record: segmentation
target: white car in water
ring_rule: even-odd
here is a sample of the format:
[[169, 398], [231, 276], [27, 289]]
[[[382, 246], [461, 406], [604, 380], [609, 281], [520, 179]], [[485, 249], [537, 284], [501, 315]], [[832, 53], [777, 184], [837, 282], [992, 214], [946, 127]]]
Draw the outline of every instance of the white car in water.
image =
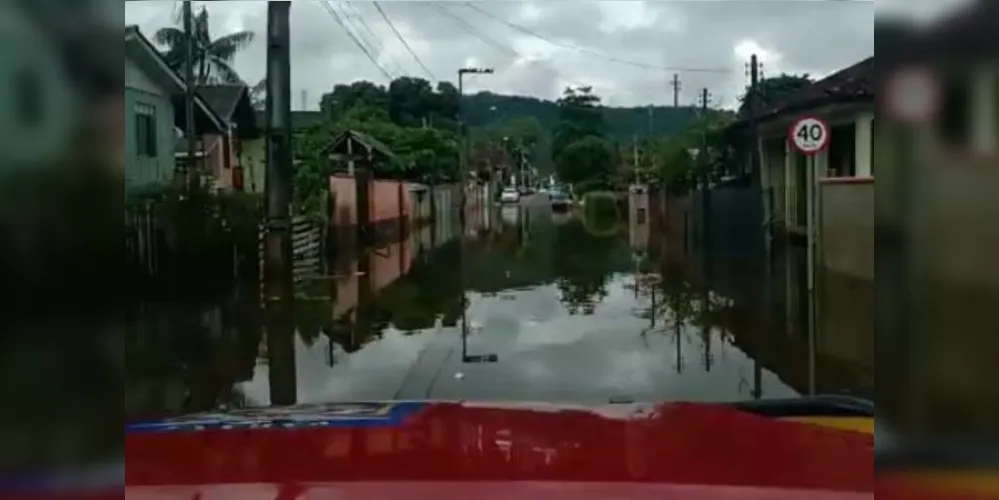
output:
[[505, 188], [501, 193], [500, 198], [500, 202], [504, 204], [517, 204], [520, 200], [520, 195], [519, 191], [515, 188]]

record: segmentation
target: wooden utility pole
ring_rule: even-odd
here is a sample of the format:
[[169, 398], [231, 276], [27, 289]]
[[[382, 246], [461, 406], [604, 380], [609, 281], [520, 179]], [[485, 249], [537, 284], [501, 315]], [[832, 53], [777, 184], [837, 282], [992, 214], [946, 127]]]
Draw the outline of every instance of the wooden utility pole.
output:
[[296, 376], [294, 360], [294, 332], [291, 227], [292, 175], [290, 55], [290, 0], [268, 2], [267, 33], [267, 94], [266, 99], [267, 133], [266, 208], [265, 276], [268, 351], [274, 361], [270, 365], [271, 403], [277, 405], [295, 404], [296, 395]]
[[195, 52], [194, 43], [193, 20], [192, 4], [191, 0], [184, 0], [183, 5], [183, 28], [185, 33], [184, 81], [186, 86], [185, 99], [185, 132], [187, 140], [187, 158], [177, 173], [177, 181], [189, 188], [194, 183], [192, 178], [196, 178], [196, 160], [197, 138], [195, 130], [194, 102], [195, 98], [194, 63]]
[[672, 80], [670, 84], [673, 92], [673, 107], [675, 108], [679, 107], [679, 95], [682, 87], [681, 84], [680, 79], [678, 74], [674, 74]]

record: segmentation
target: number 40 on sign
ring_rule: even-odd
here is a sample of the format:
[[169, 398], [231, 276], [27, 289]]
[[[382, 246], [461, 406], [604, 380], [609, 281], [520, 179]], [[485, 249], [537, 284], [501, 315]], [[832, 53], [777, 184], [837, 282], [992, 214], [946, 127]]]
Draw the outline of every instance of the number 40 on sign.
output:
[[807, 155], [817, 155], [828, 147], [830, 136], [829, 128], [826, 122], [816, 117], [804, 117], [797, 120], [792, 126], [789, 131], [789, 142], [801, 153]]

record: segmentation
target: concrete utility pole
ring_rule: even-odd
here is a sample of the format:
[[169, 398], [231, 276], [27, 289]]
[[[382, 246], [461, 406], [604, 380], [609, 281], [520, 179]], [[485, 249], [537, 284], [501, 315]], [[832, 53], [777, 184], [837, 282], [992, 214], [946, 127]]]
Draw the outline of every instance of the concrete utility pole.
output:
[[293, 296], [291, 230], [292, 173], [290, 55], [290, 1], [269, 1], [267, 23], [267, 93], [266, 100], [267, 132], [266, 209], [265, 272], [266, 308], [268, 315], [268, 351], [275, 361], [270, 366], [271, 403], [279, 405], [296, 403], [296, 379], [294, 359]]
[[632, 151], [633, 174], [635, 179], [635, 183], [638, 183], [639, 172], [641, 168], [639, 154], [638, 136], [634, 134], [633, 138]]
[[769, 254], [772, 243], [772, 194], [769, 189], [769, 182], [763, 182], [768, 176], [761, 170], [760, 139], [758, 125], [758, 118], [760, 102], [760, 90], [759, 86], [760, 72], [760, 66], [757, 55], [753, 54], [750, 60], [750, 84], [747, 96], [747, 118], [750, 148], [750, 175], [760, 175], [763, 197], [766, 246]]
[[458, 120], [462, 143], [460, 150], [461, 157], [459, 162], [460, 176], [459, 243], [459, 260], [458, 269], [461, 288], [462, 300], [461, 331], [463, 346], [466, 345], [469, 332], [468, 319], [466, 313], [468, 305], [465, 289], [465, 269], [464, 240], [467, 230], [467, 196], [469, 173], [468, 159], [470, 155], [470, 144], [467, 127], [464, 121], [464, 110], [462, 101], [464, 96], [464, 76], [472, 74], [493, 74], [494, 70], [490, 68], [462, 68], [457, 71], [459, 101]]
[[[769, 190], [769, 182], [764, 182], [766, 176], [761, 167], [760, 151], [761, 147], [758, 126], [758, 118], [760, 111], [760, 90], [759, 86], [760, 72], [760, 66], [757, 55], [752, 54], [750, 64], [750, 86], [747, 95], [747, 118], [749, 133], [750, 155], [750, 175], [760, 175], [764, 207], [765, 268], [764, 285], [764, 297], [768, 324], [775, 324], [775, 307], [773, 293], [773, 266], [772, 241], [772, 194]], [[754, 361], [754, 399], [762, 399], [762, 367], [759, 361]]]
[[701, 240], [702, 252], [706, 257], [710, 244], [711, 214], [711, 204], [710, 199], [711, 189], [710, 162], [708, 147], [708, 134], [707, 125], [709, 106], [711, 96], [707, 88], [703, 88], [700, 93], [699, 101], [702, 124], [701, 144], [698, 153], [697, 163], [701, 174], [702, 195], [701, 200], [702, 204], [701, 211], [702, 215], [701, 228]]
[[679, 107], [679, 96], [682, 86], [678, 74], [674, 74], [672, 80], [670, 84], [672, 88], [673, 94], [673, 107], [675, 108]]
[[184, 80], [186, 86], [185, 99], [185, 132], [187, 139], [187, 155], [186, 160], [177, 175], [179, 181], [186, 187], [191, 187], [196, 170], [196, 158], [197, 140], [195, 130], [194, 102], [195, 98], [194, 63], [195, 52], [194, 47], [193, 16], [191, 0], [185, 0], [183, 4], [183, 27], [185, 35]]
[[655, 104], [650, 104], [648, 108], [648, 120], [647, 137], [650, 141], [654, 137], [655, 114]]
[[461, 211], [460, 216], [462, 235], [464, 235], [465, 227], [466, 190], [467, 188], [469, 168], [468, 159], [470, 157], [471, 145], [469, 140], [467, 127], [464, 121], [464, 109], [462, 103], [464, 92], [464, 79], [466, 75], [481, 74], [494, 74], [493, 68], [462, 68], [457, 71], [458, 81], [459, 107], [458, 114], [459, 131], [461, 135], [462, 143], [460, 150], [460, 158], [459, 162], [460, 174], [460, 180], [462, 187], [460, 194], [460, 199]]

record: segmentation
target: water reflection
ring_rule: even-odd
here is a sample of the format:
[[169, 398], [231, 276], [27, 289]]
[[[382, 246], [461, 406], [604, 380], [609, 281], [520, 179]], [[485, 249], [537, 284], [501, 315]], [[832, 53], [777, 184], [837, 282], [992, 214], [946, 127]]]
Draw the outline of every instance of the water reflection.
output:
[[619, 401], [721, 401], [786, 397], [808, 393], [850, 392], [868, 397], [873, 391], [873, 348], [870, 330], [864, 330], [863, 291], [859, 284], [830, 280], [822, 296], [820, 333], [810, 336], [802, 327], [803, 311], [796, 288], [802, 259], [792, 251], [777, 258], [775, 308], [761, 307], [761, 281], [748, 278], [759, 263], [717, 263], [688, 253], [686, 247], [650, 225], [653, 217], [630, 217], [624, 220], [584, 220], [579, 214], [552, 214], [547, 205], [527, 205], [493, 210], [460, 241], [455, 223], [413, 230], [404, 240], [363, 252], [341, 252], [321, 276], [300, 285], [295, 306], [297, 334], [282, 337], [266, 334], [253, 294], [243, 291], [195, 310], [147, 308], [139, 314], [129, 354], [128, 414], [168, 413], [274, 403], [396, 399], [527, 400], [600, 404]]

